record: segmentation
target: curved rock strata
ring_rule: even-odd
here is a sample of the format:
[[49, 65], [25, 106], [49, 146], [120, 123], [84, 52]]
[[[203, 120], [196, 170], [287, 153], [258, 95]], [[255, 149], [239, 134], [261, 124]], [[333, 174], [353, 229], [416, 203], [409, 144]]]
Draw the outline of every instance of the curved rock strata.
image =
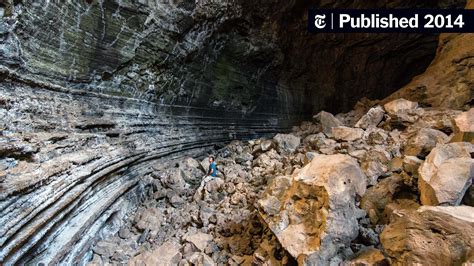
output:
[[150, 166], [163, 156], [180, 156], [201, 151], [227, 141], [231, 138], [243, 138], [287, 130], [290, 120], [280, 120], [272, 114], [253, 113], [251, 118], [244, 116], [238, 111], [212, 116], [216, 111], [211, 109], [164, 105], [140, 100], [71, 90], [59, 91], [13, 82], [2, 88], [2, 140], [0, 148], [2, 166], [0, 203], [1, 217], [0, 259], [9, 263], [34, 261], [47, 263], [72, 262], [84, 252], [108, 218], [116, 213], [122, 214], [126, 212], [127, 202], [126, 198], [138, 197], [143, 189], [141, 179], [152, 171]]
[[[424, 70], [434, 55], [437, 37], [433, 35], [379, 34], [309, 35], [300, 31], [309, 2], [303, 1], [286, 2], [267, 0], [256, 6], [253, 1], [103, 1], [7, 1], [0, 5], [2, 17], [0, 26], [0, 200], [0, 264], [44, 263], [48, 264], [79, 263], [94, 241], [114, 233], [108, 229], [134, 208], [148, 191], [152, 165], [165, 164], [172, 158], [198, 154], [214, 146], [236, 139], [244, 139], [272, 133], [288, 131], [291, 125], [323, 108], [336, 111], [347, 110], [361, 97], [384, 97]], [[325, 1], [322, 7], [379, 7], [410, 6], [425, 7], [429, 4], [383, 1], [377, 4]], [[273, 150], [258, 160], [263, 164], [255, 173], [270, 177], [281, 165], [278, 154]], [[365, 168], [376, 180], [381, 168], [374, 164]], [[327, 151], [331, 152], [337, 141], [323, 139]], [[460, 6], [449, 1], [437, 1], [436, 6]], [[284, 148], [294, 152], [294, 141], [289, 141]], [[253, 154], [249, 151], [238, 160], [246, 160]], [[260, 149], [271, 150], [270, 146], [261, 145]]]

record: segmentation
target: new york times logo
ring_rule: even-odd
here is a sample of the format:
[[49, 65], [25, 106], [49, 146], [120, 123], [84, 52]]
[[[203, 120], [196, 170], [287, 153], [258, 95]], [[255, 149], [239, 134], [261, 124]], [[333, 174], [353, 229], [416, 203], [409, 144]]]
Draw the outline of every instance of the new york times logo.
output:
[[321, 29], [325, 28], [326, 26], [326, 21], [325, 23], [326, 15], [324, 14], [322, 15], [315, 15], [314, 20], [314, 24], [316, 28]]
[[406, 32], [429, 33], [458, 32], [474, 32], [474, 10], [454, 9], [363, 9], [359, 10], [353, 9], [313, 9], [308, 11], [308, 30], [313, 33], [336, 32], [364, 32], [368, 33], [387, 32]]

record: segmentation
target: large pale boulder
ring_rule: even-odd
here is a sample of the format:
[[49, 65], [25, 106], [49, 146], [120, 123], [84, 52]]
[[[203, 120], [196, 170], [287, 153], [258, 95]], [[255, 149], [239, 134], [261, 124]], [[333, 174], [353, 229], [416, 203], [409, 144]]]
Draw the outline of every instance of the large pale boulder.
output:
[[355, 206], [355, 199], [356, 195], [362, 196], [366, 189], [366, 179], [356, 160], [347, 155], [315, 155], [311, 162], [291, 177], [284, 176], [275, 178], [265, 193], [263, 198], [258, 201], [259, 213], [285, 249], [302, 264], [311, 265], [323, 265], [338, 252], [339, 248], [349, 245], [351, 241], [358, 236], [358, 226], [357, 219], [363, 212]]
[[392, 259], [393, 265], [460, 265], [468, 260], [474, 255], [474, 208], [469, 206], [439, 206], [435, 207], [431, 206], [423, 206], [416, 210], [404, 210], [398, 211], [392, 215], [391, 223], [386, 227], [380, 236], [381, 242], [386, 252]]
[[275, 142], [277, 143], [279, 152], [289, 153], [294, 152], [299, 145], [300, 145], [301, 139], [298, 137], [294, 135], [290, 134], [277, 134], [274, 138]]
[[388, 124], [394, 127], [407, 126], [414, 123], [419, 120], [419, 119], [424, 113], [424, 109], [418, 108], [418, 104], [416, 102], [412, 102], [404, 99], [396, 99], [384, 105], [384, 107], [389, 117], [387, 120]]
[[474, 143], [474, 108], [472, 108], [468, 111], [464, 112], [460, 114], [454, 118], [454, 130], [455, 134], [451, 140], [451, 142], [462, 142], [460, 141]]
[[339, 126], [343, 126], [343, 123], [335, 117], [330, 113], [323, 111], [322, 111], [313, 117], [313, 118], [320, 123], [322, 127], [322, 131], [327, 135], [331, 135], [332, 133], [332, 128], [335, 127]]
[[384, 109], [391, 115], [396, 115], [402, 112], [405, 112], [413, 110], [417, 108], [418, 107], [418, 103], [414, 102], [401, 98], [389, 102], [384, 105]]
[[474, 159], [471, 158], [471, 154], [474, 153], [474, 145], [466, 142], [457, 142], [443, 145], [439, 145], [433, 149], [419, 169], [419, 174], [418, 185], [420, 192], [420, 199], [423, 205], [459, 205], [466, 191], [472, 183], [474, 175]]
[[352, 128], [343, 126], [339, 126], [337, 127], [333, 127], [332, 130], [332, 135], [336, 140], [347, 141], [354, 141], [362, 138], [364, 134], [364, 130], [363, 130], [359, 128]]
[[385, 112], [381, 106], [377, 106], [370, 109], [369, 110], [365, 115], [361, 117], [357, 123], [356, 122], [355, 127], [366, 129], [370, 127], [376, 127], [382, 120], [384, 116]]

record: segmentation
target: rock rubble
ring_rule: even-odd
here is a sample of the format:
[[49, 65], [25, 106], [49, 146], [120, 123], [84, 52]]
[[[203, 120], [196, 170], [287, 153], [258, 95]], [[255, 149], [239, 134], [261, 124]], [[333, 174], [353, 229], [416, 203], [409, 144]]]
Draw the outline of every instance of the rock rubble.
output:
[[468, 142], [456, 142], [456, 119], [461, 113], [453, 110], [420, 107], [415, 103], [404, 100], [396, 100], [385, 105], [368, 108], [363, 112], [332, 115], [322, 111], [313, 122], [304, 122], [287, 134], [278, 134], [272, 139], [266, 138], [232, 142], [228, 145], [212, 152], [216, 157], [219, 173], [217, 177], [203, 177], [208, 166], [207, 158], [186, 158], [155, 167], [150, 182], [153, 186], [150, 196], [126, 220], [115, 234], [96, 243], [90, 255], [91, 264], [118, 263], [130, 263], [136, 265], [154, 265], [158, 256], [168, 263], [182, 265], [284, 265], [297, 263], [303, 265], [376, 265], [429, 263], [433, 265], [441, 261], [446, 265], [472, 262], [474, 226], [473, 207], [459, 204], [472, 204], [473, 146]]

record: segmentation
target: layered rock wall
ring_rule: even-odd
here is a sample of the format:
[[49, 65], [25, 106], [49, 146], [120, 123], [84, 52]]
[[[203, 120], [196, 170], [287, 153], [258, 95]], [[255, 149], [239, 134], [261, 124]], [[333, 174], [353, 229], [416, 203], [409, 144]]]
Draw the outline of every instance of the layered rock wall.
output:
[[[115, 212], [123, 212], [123, 196], [130, 197], [140, 191], [141, 179], [151, 172], [156, 160], [164, 156], [181, 156], [190, 152], [194, 153], [224, 142], [231, 138], [242, 138], [285, 130], [281, 123], [270, 123], [272, 116], [256, 113], [250, 118], [243, 117], [241, 113], [229, 112], [215, 116], [213, 110], [178, 106], [161, 105], [145, 101], [85, 92], [54, 90], [12, 82], [9, 86], [2, 89], [2, 142], [0, 148], [2, 154], [1, 205], [1, 260], [11, 262], [25, 262], [34, 257], [37, 262], [59, 262], [66, 254], [70, 260], [83, 251], [80, 247], [89, 244], [103, 223]], [[74, 246], [75, 252], [62, 253], [57, 250], [68, 250]]]
[[[0, 7], [2, 18], [0, 25], [0, 202], [0, 264], [77, 262], [92, 243], [106, 233], [109, 224], [126, 214], [146, 191], [143, 186], [153, 164], [166, 163], [166, 159], [200, 151], [224, 142], [288, 130], [290, 125], [323, 108], [336, 111], [350, 108], [359, 97], [384, 96], [424, 68], [434, 55], [437, 36], [426, 35], [308, 35], [305, 28], [307, 1], [264, 1], [256, 7], [253, 1], [91, 1], [5, 1]], [[361, 4], [326, 2], [325, 7], [362, 7]], [[401, 1], [399, 6], [426, 6], [426, 2], [408, 3]], [[377, 7], [392, 7], [390, 0]], [[450, 6], [442, 1], [435, 6]]]

